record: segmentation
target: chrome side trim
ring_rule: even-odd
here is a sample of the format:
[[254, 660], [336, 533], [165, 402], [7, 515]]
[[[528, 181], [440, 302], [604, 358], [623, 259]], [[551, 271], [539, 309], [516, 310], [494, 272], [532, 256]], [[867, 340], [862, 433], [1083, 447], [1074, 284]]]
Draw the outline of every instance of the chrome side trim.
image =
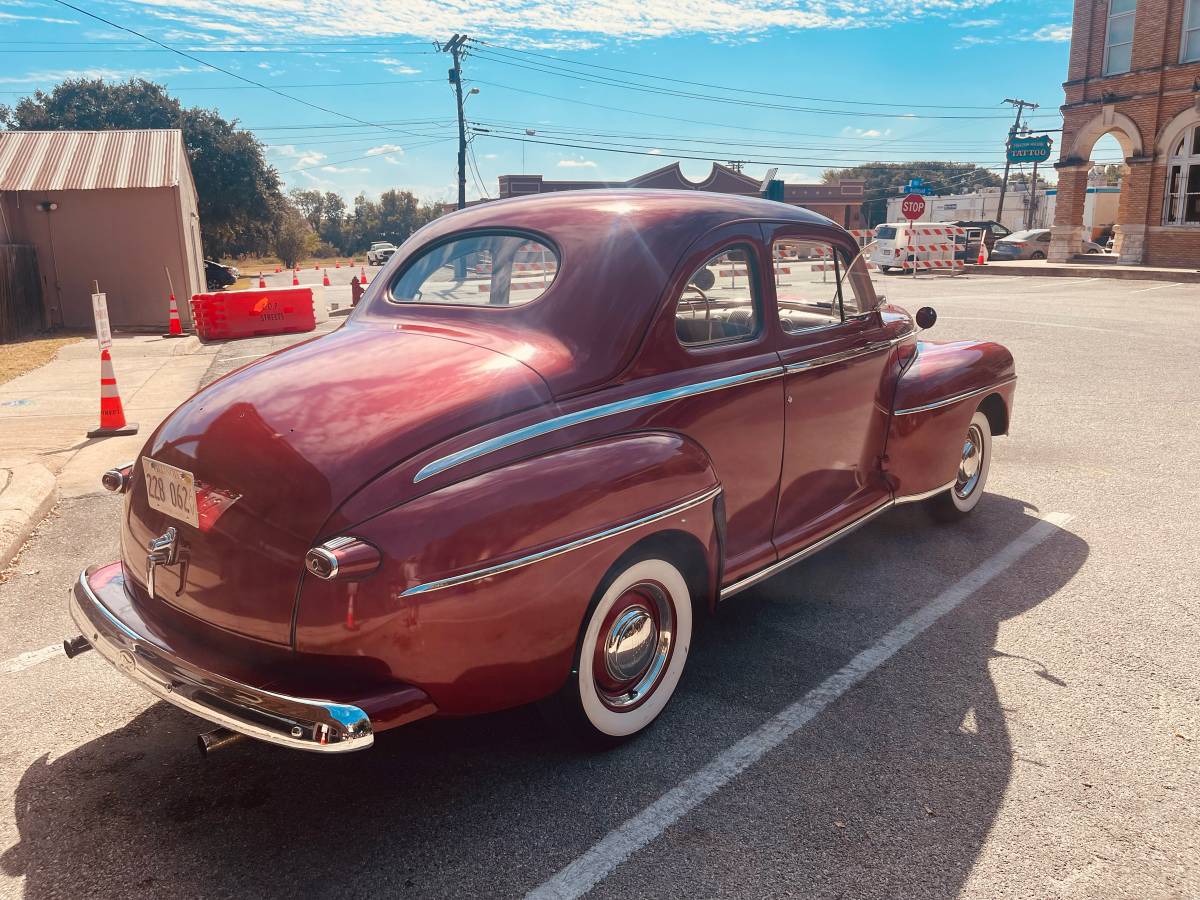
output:
[[789, 374], [793, 374], [843, 362], [892, 348], [901, 341], [910, 336], [913, 332], [907, 332], [902, 336], [884, 341], [870, 343], [862, 347], [853, 348], [813, 359], [787, 365], [785, 370]]
[[809, 557], [861, 527], [894, 505], [894, 501], [889, 499], [831, 534], [768, 566], [727, 586], [721, 590], [720, 599], [724, 600], [743, 590], [752, 586]]
[[691, 384], [617, 401], [549, 419], [487, 440], [433, 461], [422, 468], [414, 477], [413, 482], [417, 483], [450, 468], [519, 443], [559, 430], [598, 419], [727, 388], [778, 377], [785, 373], [782, 366]]
[[456, 586], [512, 571], [616, 536], [651, 523], [665, 519], [710, 500], [722, 492], [722, 488], [718, 485], [691, 499], [682, 502], [664, 510], [621, 524], [533, 554], [458, 575], [410, 587], [400, 594], [400, 598], [418, 595]]
[[218, 725], [267, 742], [298, 749], [327, 753], [338, 753], [369, 748], [374, 741], [373, 731], [369, 716], [357, 706], [316, 699], [297, 698], [241, 683], [199, 668], [183, 660], [134, 631], [109, 609], [91, 588], [86, 570], [79, 577], [71, 594], [69, 613], [86, 641], [117, 670], [159, 698]]
[[928, 411], [950, 405], [972, 397], [992, 391], [1016, 381], [1018, 376], [1014, 376], [985, 387], [965, 392], [920, 406], [895, 411], [894, 416], [906, 415]]
[[894, 505], [899, 505], [924, 501], [947, 491], [954, 487], [957, 482], [956, 480], [952, 480], [947, 483], [931, 490], [919, 493], [894, 497]]

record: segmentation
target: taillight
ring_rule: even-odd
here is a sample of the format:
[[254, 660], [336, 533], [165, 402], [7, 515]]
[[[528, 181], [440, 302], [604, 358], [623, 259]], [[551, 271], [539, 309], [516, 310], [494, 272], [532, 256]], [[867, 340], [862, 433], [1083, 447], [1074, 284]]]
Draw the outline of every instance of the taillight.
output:
[[122, 493], [128, 491], [131, 483], [132, 461], [122, 466], [116, 467], [107, 471], [102, 475], [101, 480], [103, 487], [111, 492]]
[[1027, 242], [1013, 242], [1013, 246], [1019, 249], [1023, 249], [1027, 246]]
[[324, 580], [355, 580], [365, 578], [376, 570], [380, 564], [382, 558], [378, 549], [368, 542], [350, 536], [340, 536], [331, 539], [309, 550], [305, 557], [305, 567], [312, 574]]

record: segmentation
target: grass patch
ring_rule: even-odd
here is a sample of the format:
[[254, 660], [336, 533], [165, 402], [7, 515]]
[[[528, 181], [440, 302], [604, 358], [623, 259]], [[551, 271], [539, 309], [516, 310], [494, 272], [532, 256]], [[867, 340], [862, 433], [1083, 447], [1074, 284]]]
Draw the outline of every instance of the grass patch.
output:
[[56, 331], [37, 335], [0, 345], [0, 384], [6, 383], [21, 375], [45, 364], [51, 360], [61, 347], [77, 342], [87, 336], [89, 332]]

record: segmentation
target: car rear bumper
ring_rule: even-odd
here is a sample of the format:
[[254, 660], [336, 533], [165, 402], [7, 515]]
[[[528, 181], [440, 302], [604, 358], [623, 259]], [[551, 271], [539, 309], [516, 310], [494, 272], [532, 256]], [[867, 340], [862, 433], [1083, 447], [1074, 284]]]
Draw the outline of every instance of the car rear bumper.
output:
[[93, 578], [119, 567], [87, 570], [79, 576], [71, 595], [70, 614], [86, 641], [122, 673], [154, 695], [200, 717], [253, 738], [297, 749], [327, 753], [345, 752], [369, 748], [374, 740], [374, 730], [368, 713], [357, 706], [324, 700], [293, 697], [245, 684], [202, 669], [186, 661], [140, 633], [136, 625], [117, 616], [125, 586], [120, 578]]

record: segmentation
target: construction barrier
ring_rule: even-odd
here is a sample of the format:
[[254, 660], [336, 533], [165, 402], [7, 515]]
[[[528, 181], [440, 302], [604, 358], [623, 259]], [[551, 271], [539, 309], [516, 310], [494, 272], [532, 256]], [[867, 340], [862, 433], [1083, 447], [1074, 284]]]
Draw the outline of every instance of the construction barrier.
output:
[[[965, 259], [956, 259], [955, 255], [960, 246], [955, 238], [961, 237], [965, 239], [967, 232], [965, 227], [949, 225], [937, 225], [925, 226], [915, 225], [909, 229], [910, 242], [901, 270], [915, 274], [920, 271], [948, 272], [952, 275], [965, 273]], [[965, 249], [965, 241], [961, 246]]]
[[262, 290], [226, 291], [193, 295], [191, 302], [192, 315], [198, 335], [202, 341], [229, 339], [276, 334], [309, 332], [316, 328], [316, 318], [313, 287], [282, 287]]

